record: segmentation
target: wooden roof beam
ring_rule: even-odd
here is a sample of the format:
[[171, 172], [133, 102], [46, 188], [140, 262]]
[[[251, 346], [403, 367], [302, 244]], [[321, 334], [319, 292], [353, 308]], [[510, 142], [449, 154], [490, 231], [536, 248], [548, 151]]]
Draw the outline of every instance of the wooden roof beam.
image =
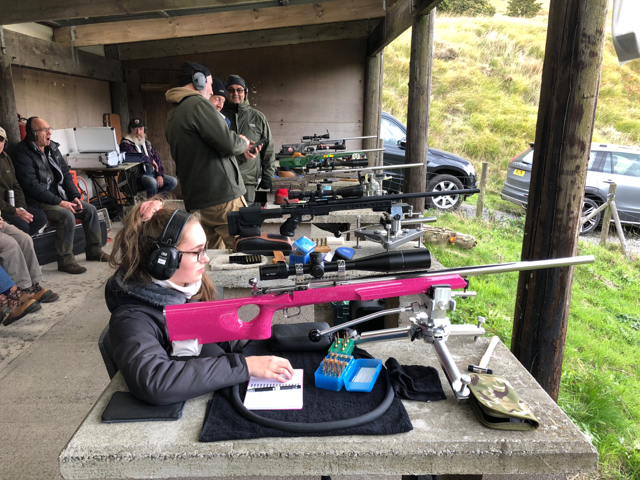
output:
[[201, 36], [178, 39], [122, 44], [120, 48], [120, 60], [123, 61], [217, 52], [264, 47], [291, 45], [324, 41], [350, 39], [367, 37], [371, 32], [377, 21], [362, 20], [358, 21], [335, 23], [337, 24], [300, 27], [294, 27], [238, 33]]
[[12, 65], [89, 78], [113, 82], [123, 82], [122, 66], [120, 61], [81, 51], [76, 51], [77, 58], [75, 66], [73, 61], [70, 48], [52, 42], [5, 29], [4, 33], [7, 55], [11, 60]]
[[241, 32], [307, 25], [317, 25], [385, 17], [384, 0], [326, 0], [320, 3], [295, 5], [284, 7], [275, 7], [169, 18], [106, 23], [59, 28], [54, 30], [55, 41], [63, 45], [71, 45], [71, 28], [75, 28], [75, 46], [82, 46], [116, 44], [186, 37]]
[[121, 0], [117, 1], [109, 0], [71, 0], [55, 2], [48, 0], [31, 0], [12, 4], [10, 8], [3, 9], [0, 21], [2, 25], [21, 23], [62, 20], [81, 18], [141, 14], [151, 12], [236, 6], [243, 4], [254, 4], [258, 5], [271, 2], [273, 0]]
[[373, 56], [377, 54], [381, 51], [389, 44], [410, 27], [415, 16], [428, 13], [439, 4], [443, 0], [398, 0], [393, 6], [389, 8], [384, 19], [372, 33], [369, 38], [368, 47], [368, 55]]

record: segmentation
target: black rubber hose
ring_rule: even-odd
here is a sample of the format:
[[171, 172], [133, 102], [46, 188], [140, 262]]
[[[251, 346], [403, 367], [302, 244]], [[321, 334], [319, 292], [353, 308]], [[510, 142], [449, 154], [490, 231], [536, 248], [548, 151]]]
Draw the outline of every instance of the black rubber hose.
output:
[[254, 413], [246, 408], [240, 398], [238, 385], [232, 386], [232, 402], [238, 413], [247, 420], [265, 427], [292, 433], [314, 433], [327, 432], [356, 427], [363, 425], [375, 420], [384, 414], [389, 408], [394, 399], [395, 393], [391, 385], [388, 373], [385, 370], [387, 382], [387, 390], [385, 398], [380, 405], [373, 410], [361, 416], [344, 420], [316, 423], [285, 422], [264, 418]]

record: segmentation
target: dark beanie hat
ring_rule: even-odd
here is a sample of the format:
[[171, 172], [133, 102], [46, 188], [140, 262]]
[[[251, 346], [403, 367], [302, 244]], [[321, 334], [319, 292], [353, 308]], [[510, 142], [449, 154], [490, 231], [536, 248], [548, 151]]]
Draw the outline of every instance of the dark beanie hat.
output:
[[193, 77], [194, 73], [199, 72], [203, 73], [206, 77], [211, 75], [210, 71], [202, 65], [195, 62], [187, 62], [180, 66], [178, 77], [178, 85], [181, 87], [191, 84]]
[[226, 89], [228, 87], [231, 85], [238, 85], [242, 86], [246, 91], [248, 89], [247, 88], [245, 80], [241, 77], [237, 75], [231, 75], [226, 78], [224, 85]]
[[225, 87], [222, 82], [222, 81], [217, 78], [213, 77], [212, 87], [213, 95], [218, 96], [226, 96], [226, 92]]

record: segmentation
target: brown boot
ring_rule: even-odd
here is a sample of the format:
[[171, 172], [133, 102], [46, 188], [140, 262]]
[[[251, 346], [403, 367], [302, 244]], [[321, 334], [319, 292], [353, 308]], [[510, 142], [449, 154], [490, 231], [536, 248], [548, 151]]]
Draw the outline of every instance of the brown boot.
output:
[[3, 323], [10, 315], [12, 311], [10, 307], [5, 303], [7, 302], [3, 302], [3, 303], [0, 307], [0, 324], [4, 324]]
[[109, 262], [111, 256], [103, 251], [100, 251], [99, 255], [95, 255], [97, 256], [87, 254], [86, 256], [86, 260], [88, 261]]
[[41, 303], [53, 303], [59, 299], [59, 295], [51, 291], [40, 286], [39, 283], [34, 283], [32, 286], [26, 289], [19, 289], [19, 294], [20, 300], [24, 302], [30, 299], [34, 299]]
[[66, 273], [75, 274], [81, 274], [85, 272], [86, 272], [86, 268], [81, 266], [78, 264], [71, 264], [63, 266], [58, 265], [58, 270]]
[[7, 295], [8, 305], [11, 309], [11, 313], [2, 323], [2, 325], [7, 326], [22, 318], [27, 314], [32, 313], [41, 309], [40, 303], [33, 299], [31, 299], [26, 302], [22, 302], [18, 296], [16, 291]]

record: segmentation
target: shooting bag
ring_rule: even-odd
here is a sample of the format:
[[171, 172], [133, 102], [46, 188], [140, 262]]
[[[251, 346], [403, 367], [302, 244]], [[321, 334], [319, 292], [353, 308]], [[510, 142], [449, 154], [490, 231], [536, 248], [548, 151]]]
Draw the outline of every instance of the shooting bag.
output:
[[469, 399], [469, 403], [479, 421], [488, 428], [508, 430], [529, 431], [537, 429], [540, 424], [530, 409], [519, 396], [510, 383], [501, 376], [486, 374], [472, 374], [469, 387], [472, 394]]
[[267, 255], [272, 256], [274, 251], [281, 251], [285, 255], [289, 255], [292, 251], [292, 244], [290, 238], [278, 234], [266, 233], [262, 233], [260, 236], [240, 237], [236, 240], [234, 247], [235, 252], [247, 253], [257, 255]]
[[319, 342], [312, 342], [309, 337], [309, 332], [314, 329], [319, 330], [325, 330], [331, 327], [325, 322], [306, 322], [308, 323], [286, 324], [276, 324], [272, 325], [272, 336], [268, 339], [268, 344], [271, 350], [278, 352], [326, 352], [330, 348], [332, 341], [332, 336], [328, 335], [324, 335]]

